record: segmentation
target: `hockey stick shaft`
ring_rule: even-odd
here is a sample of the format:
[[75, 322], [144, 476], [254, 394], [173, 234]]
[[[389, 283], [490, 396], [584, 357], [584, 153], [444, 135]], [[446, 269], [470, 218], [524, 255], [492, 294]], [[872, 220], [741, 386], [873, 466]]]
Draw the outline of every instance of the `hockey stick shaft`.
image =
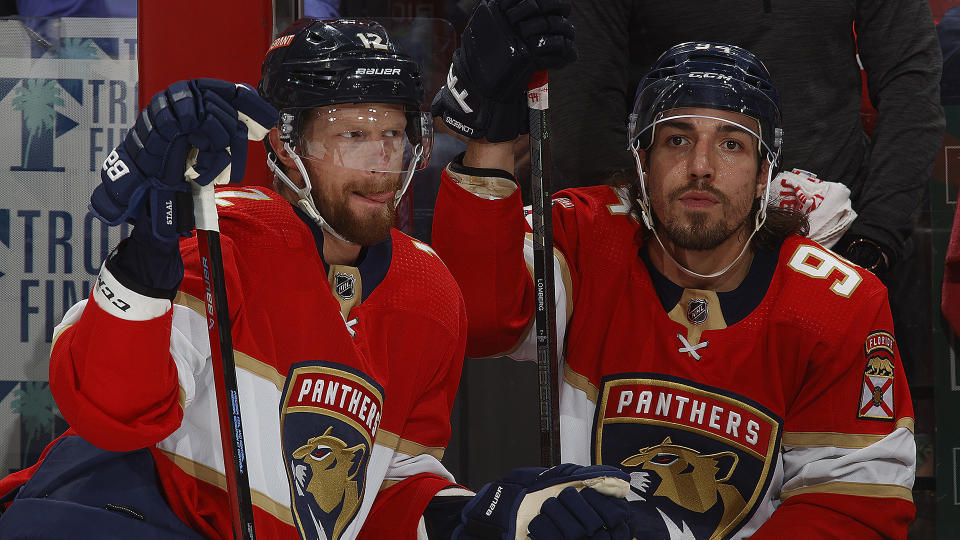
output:
[[255, 539], [253, 513], [245, 455], [240, 408], [224, 272], [217, 213], [213, 190], [214, 181], [203, 187], [193, 183], [194, 210], [205, 297], [207, 323], [209, 335], [221, 439], [228, 496], [230, 503], [235, 540], [251, 540]]
[[528, 102], [531, 167], [531, 186], [533, 233], [535, 304], [536, 308], [535, 315], [540, 416], [541, 462], [542, 466], [553, 466], [560, 463], [559, 372], [557, 346], [552, 217], [552, 199], [551, 194], [549, 132], [547, 126], [548, 95], [547, 88], [547, 71], [542, 71], [534, 74], [530, 82], [527, 95]]

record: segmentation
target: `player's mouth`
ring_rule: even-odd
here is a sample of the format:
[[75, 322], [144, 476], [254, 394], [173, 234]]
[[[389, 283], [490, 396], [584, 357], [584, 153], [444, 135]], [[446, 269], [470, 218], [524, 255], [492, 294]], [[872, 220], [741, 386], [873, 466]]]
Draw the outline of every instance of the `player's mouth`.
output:
[[396, 194], [396, 190], [389, 190], [385, 191], [366, 193], [364, 192], [354, 191], [353, 194], [363, 201], [369, 204], [380, 205], [386, 204], [393, 200]]
[[687, 208], [700, 209], [712, 207], [720, 202], [717, 197], [705, 191], [688, 191], [679, 197], [679, 201]]

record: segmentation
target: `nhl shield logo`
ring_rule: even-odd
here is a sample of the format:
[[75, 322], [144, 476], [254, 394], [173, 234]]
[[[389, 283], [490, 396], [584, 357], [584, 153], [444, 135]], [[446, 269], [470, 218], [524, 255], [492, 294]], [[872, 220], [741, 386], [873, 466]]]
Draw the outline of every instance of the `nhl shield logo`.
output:
[[708, 303], [706, 299], [702, 298], [695, 298], [688, 301], [687, 318], [689, 322], [695, 325], [699, 325], [705, 323], [708, 318]]
[[355, 294], [355, 283], [356, 277], [352, 274], [337, 272], [334, 277], [334, 285], [337, 295], [344, 300], [349, 300], [353, 298]]
[[380, 419], [383, 396], [381, 387], [363, 373], [343, 365], [326, 362], [303, 362], [293, 366], [288, 377], [281, 404], [281, 424], [283, 451], [291, 492], [293, 518], [303, 540], [335, 540], [341, 538], [354, 520], [360, 507], [366, 485], [366, 471]]
[[775, 468], [783, 422], [768, 409], [744, 397], [683, 379], [659, 374], [639, 373], [608, 376], [604, 380], [597, 404], [592, 451], [594, 463], [617, 466], [631, 475], [631, 490], [627, 497], [631, 508], [631, 530], [644, 532], [640, 537], [671, 538], [670, 531], [687, 533], [683, 538], [714, 539], [731, 537], [750, 519], [769, 484]]
[[865, 342], [864, 353], [866, 361], [858, 410], [858, 418], [881, 420], [894, 420], [894, 351], [895, 339], [891, 333], [884, 331], [875, 331], [870, 334]]

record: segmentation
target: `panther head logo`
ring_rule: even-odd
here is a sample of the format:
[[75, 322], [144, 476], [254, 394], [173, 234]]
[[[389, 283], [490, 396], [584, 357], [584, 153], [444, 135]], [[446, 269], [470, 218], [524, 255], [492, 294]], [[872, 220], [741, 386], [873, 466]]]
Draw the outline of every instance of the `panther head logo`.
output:
[[727, 525], [735, 519], [745, 506], [745, 502], [737, 488], [724, 482], [730, 479], [739, 461], [739, 457], [734, 452], [726, 451], [705, 455], [693, 449], [673, 444], [669, 436], [659, 445], [642, 448], [635, 454], [623, 460], [620, 464], [626, 468], [637, 468], [655, 473], [659, 476], [661, 481], [653, 495], [665, 497], [682, 507], [695, 512], [703, 513], [714, 507], [719, 499], [723, 505], [723, 513], [717, 530], [725, 530]]
[[[331, 539], [339, 538], [343, 530], [353, 517], [359, 507], [361, 494], [358, 481], [355, 479], [364, 463], [365, 446], [361, 444], [349, 447], [340, 439], [331, 435], [332, 427], [319, 436], [311, 438], [302, 446], [293, 452], [293, 458], [299, 462], [293, 462], [294, 476], [298, 489], [304, 489], [311, 494], [322, 512], [330, 515], [339, 505], [341, 508], [335, 522]], [[312, 473], [308, 482], [305, 481], [307, 466]]]

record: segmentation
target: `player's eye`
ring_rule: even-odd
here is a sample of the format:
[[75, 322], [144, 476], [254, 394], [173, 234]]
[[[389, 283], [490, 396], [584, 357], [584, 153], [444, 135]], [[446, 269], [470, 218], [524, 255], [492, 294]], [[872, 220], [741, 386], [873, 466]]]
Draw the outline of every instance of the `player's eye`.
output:
[[383, 131], [383, 136], [391, 138], [398, 137], [401, 135], [401, 131], [397, 130], [387, 130]]
[[338, 136], [345, 138], [359, 138], [363, 136], [365, 132], [358, 130], [342, 132]]
[[722, 142], [723, 149], [730, 151], [734, 151], [742, 149], [743, 145], [738, 141], [729, 139]]
[[672, 135], [667, 138], [667, 143], [673, 146], [678, 146], [682, 145], [686, 142], [686, 138], [682, 136], [678, 135]]

